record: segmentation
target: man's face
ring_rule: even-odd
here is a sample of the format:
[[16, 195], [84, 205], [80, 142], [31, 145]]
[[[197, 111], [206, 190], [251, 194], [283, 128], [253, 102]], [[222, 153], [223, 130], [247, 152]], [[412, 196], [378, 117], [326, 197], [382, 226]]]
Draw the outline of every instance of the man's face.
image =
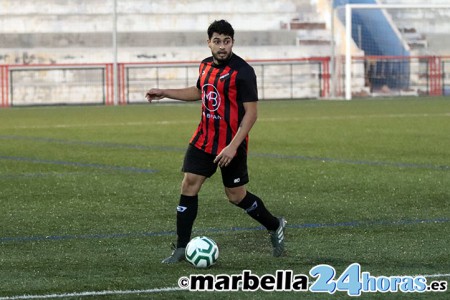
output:
[[221, 34], [215, 33], [213, 33], [212, 37], [208, 41], [208, 45], [211, 50], [213, 57], [214, 61], [216, 64], [220, 64], [229, 59], [229, 58], [232, 54], [232, 49], [234, 40], [229, 36]]

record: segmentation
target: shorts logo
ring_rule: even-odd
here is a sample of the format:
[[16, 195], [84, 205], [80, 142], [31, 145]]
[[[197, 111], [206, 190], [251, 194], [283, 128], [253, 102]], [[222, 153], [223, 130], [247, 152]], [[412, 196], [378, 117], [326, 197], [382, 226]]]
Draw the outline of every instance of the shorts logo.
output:
[[234, 183], [239, 183], [240, 182], [240, 178], [236, 178], [235, 180], [234, 178]]
[[214, 85], [210, 84], [204, 84], [202, 88], [202, 102], [205, 109], [211, 112], [214, 112], [218, 110], [221, 104], [221, 98], [220, 94]]

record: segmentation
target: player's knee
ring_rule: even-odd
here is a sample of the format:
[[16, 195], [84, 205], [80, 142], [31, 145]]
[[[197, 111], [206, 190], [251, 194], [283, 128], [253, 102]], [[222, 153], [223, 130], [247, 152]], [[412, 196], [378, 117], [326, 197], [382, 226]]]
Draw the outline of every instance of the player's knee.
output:
[[182, 182], [181, 189], [181, 193], [188, 196], [191, 195], [197, 195], [204, 181], [204, 180], [201, 176], [197, 176], [189, 174], [185, 174], [185, 175]]
[[230, 202], [236, 205], [240, 203], [245, 196], [247, 192], [244, 186], [240, 186], [242, 187], [229, 188], [225, 187], [225, 193], [227, 197]]

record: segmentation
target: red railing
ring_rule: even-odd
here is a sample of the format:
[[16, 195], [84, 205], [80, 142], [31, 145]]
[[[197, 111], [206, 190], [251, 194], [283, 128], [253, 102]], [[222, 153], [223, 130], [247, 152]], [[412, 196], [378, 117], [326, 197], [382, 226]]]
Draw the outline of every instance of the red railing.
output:
[[[63, 95], [58, 95], [61, 99], [42, 99], [33, 103], [34, 95], [31, 100], [23, 101], [19, 98], [24, 94], [16, 91], [28, 87], [35, 85], [39, 88], [39, 83], [30, 80], [21, 82], [21, 77], [14, 72], [25, 72], [34, 73], [38, 72], [47, 73], [48, 70], [60, 70], [74, 72], [86, 69], [101, 69], [103, 73], [102, 83], [90, 82], [88, 78], [84, 83], [77, 83], [83, 85], [102, 85], [102, 100], [98, 99], [93, 100], [92, 103], [102, 103], [106, 105], [112, 105], [116, 103], [115, 99], [114, 76], [114, 64], [110, 63], [104, 63], [100, 64], [54, 64], [48, 65], [44, 64], [24, 65], [0, 65], [0, 75], [1, 107], [20, 105], [59, 104], [64, 103], [65, 99]], [[307, 58], [276, 60], [257, 60], [249, 61], [255, 68], [260, 69], [260, 72], [262, 85], [276, 84], [291, 87], [291, 92], [288, 98], [295, 98], [294, 86], [302, 82], [296, 82], [294, 75], [284, 71], [280, 74], [271, 74], [265, 73], [264, 68], [279, 66], [290, 66], [291, 70], [295, 66], [312, 67], [315, 74], [311, 80], [314, 84], [317, 94], [311, 94], [306, 97], [328, 97], [330, 94], [330, 77], [329, 64], [330, 59], [327, 57], [313, 57]], [[197, 71], [198, 66], [198, 62], [184, 61], [179, 62], [122, 63], [117, 64], [117, 104], [123, 104], [132, 103], [129, 90], [131, 80], [129, 76], [129, 70], [133, 68], [146, 68], [151, 69], [160, 68], [190, 68]], [[53, 84], [55, 89], [64, 84], [71, 84], [66, 82], [62, 84], [57, 80], [53, 83], [51, 78], [45, 78], [46, 82], [40, 84], [49, 87]], [[146, 88], [145, 84], [132, 83], [135, 84], [134, 89], [139, 89], [142, 94], [139, 99], [143, 99], [143, 92]], [[195, 84], [196, 78], [185, 78], [186, 84]], [[78, 104], [76, 100], [67, 99], [68, 103]], [[266, 95], [272, 96], [272, 92], [267, 92]], [[15, 75], [16, 80], [12, 80], [12, 74]], [[286, 82], [281, 82], [278, 80], [286, 80]], [[157, 82], [164, 79], [158, 78]], [[264, 85], [260, 88], [264, 91]], [[30, 77], [39, 75], [28, 75]], [[286, 79], [278, 79], [284, 77]], [[78, 103], [85, 103], [81, 101]]]
[[[197, 74], [198, 62], [184, 61], [178, 62], [121, 63], [117, 64], [117, 91], [114, 87], [114, 64], [110, 63], [94, 64], [10, 65], [0, 65], [0, 107], [6, 107], [25, 104], [38, 105], [42, 102], [34, 103], [29, 100], [20, 102], [23, 93], [14, 91], [24, 89], [25, 83], [20, 86], [21, 77], [13, 72], [20, 71], [38, 72], [48, 70], [70, 70], [74, 72], [83, 69], [96, 69], [103, 74], [97, 83], [87, 80], [78, 84], [96, 85], [97, 92], [101, 89], [102, 99], [96, 99], [94, 103], [109, 105], [135, 103], [143, 100], [144, 91], [153, 84], [172, 85], [171, 79], [162, 78], [158, 70], [179, 68], [185, 71], [186, 77], [176, 79], [180, 85], [195, 84]], [[249, 63], [256, 69], [258, 76], [258, 86], [262, 91], [260, 98], [269, 100], [273, 96], [272, 92], [278, 88], [291, 92], [282, 99], [312, 98], [326, 98], [332, 95], [332, 86], [335, 88], [334, 95], [339, 96], [343, 74], [330, 74], [331, 62], [329, 57], [311, 57], [307, 58], [268, 60], [250, 60]], [[352, 62], [356, 64], [365, 64], [365, 74], [359, 75], [369, 77], [367, 66], [379, 62], [408, 62], [407, 74], [400, 74], [409, 86], [416, 89], [419, 95], [428, 95], [433, 96], [448, 95], [450, 87], [448, 80], [450, 72], [450, 56], [414, 56], [402, 57], [367, 56], [363, 57], [353, 57]], [[143, 70], [139, 80], [133, 77], [134, 68]], [[378, 80], [383, 80], [383, 76], [393, 76], [381, 73], [369, 79]], [[46, 78], [46, 84], [55, 86], [62, 85], [57, 82], [51, 82], [51, 78]], [[155, 74], [160, 77], [150, 81], [146, 74]], [[311, 89], [305, 97], [302, 93], [305, 89]], [[54, 104], [54, 100], [48, 99], [48, 104]], [[28, 79], [31, 85], [36, 83]], [[344, 68], [333, 68], [338, 71]], [[73, 98], [70, 103], [76, 104]], [[309, 83], [302, 82], [305, 78]], [[363, 82], [360, 87], [366, 87]], [[332, 85], [332, 80], [337, 81]]]
[[[114, 105], [114, 78], [113, 63], [105, 63], [103, 64], [44, 64], [22, 65], [0, 65], [0, 81], [1, 107], [8, 107], [14, 105], [13, 101], [14, 89], [20, 84], [13, 80], [12, 74], [15, 72], [30, 72], [30, 73], [43, 71], [43, 73], [53, 70], [73, 70], [71, 71], [96, 69], [101, 71], [103, 75], [99, 83], [99, 87], [102, 91], [102, 99], [96, 99], [92, 101], [97, 103], [102, 103], [106, 105]], [[94, 84], [86, 80], [86, 85]], [[31, 82], [30, 86], [36, 83], [35, 82]], [[53, 86], [58, 87], [57, 82]], [[47, 104], [53, 104], [49, 101], [51, 103], [44, 103]]]
[[[314, 94], [309, 94], [309, 98], [330, 97], [330, 82], [331, 78], [330, 69], [330, 57], [310, 57], [308, 58], [279, 59], [251, 60], [247, 61], [258, 71], [258, 68], [271, 67], [284, 65], [287, 66], [295, 66], [302, 65], [317, 66], [317, 76], [315, 80], [318, 92]], [[161, 62], [139, 63], [119, 63], [118, 68], [119, 94], [118, 104], [125, 104], [133, 101], [129, 91], [130, 87], [133, 83], [129, 75], [129, 71], [133, 69], [167, 69], [179, 67], [180, 68], [190, 68], [197, 70], [198, 66], [198, 62], [186, 61], [180, 61], [178, 62]], [[264, 95], [265, 87], [270, 84], [267, 74], [260, 70], [260, 74], [258, 86], [264, 92], [259, 97], [267, 99], [268, 95]], [[300, 83], [293, 80], [294, 74], [286, 74], [274, 74], [273, 77], [278, 78], [284, 76], [290, 79], [285, 81], [285, 85], [289, 85], [293, 91], [295, 85]], [[186, 85], [195, 83], [196, 77], [188, 79]], [[301, 96], [297, 96], [292, 93], [286, 98], [302, 98]], [[158, 85], [160, 80], [156, 79]], [[178, 80], [183, 80], [179, 78]]]
[[[437, 96], [448, 95], [449, 84], [445, 81], [449, 77], [450, 71], [450, 56], [356, 56], [351, 58], [353, 64], [364, 63], [364, 75], [366, 82], [366, 86], [383, 85], [386, 81], [385, 88], [392, 88], [393, 93], [401, 91], [416, 90], [417, 95]], [[371, 92], [376, 92], [376, 90], [371, 90]], [[373, 66], [376, 66], [374, 71]]]

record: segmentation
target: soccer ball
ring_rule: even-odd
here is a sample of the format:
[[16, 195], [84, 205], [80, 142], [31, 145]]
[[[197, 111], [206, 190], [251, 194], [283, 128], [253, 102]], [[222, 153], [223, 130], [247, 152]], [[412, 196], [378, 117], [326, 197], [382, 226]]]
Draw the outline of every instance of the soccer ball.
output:
[[190, 241], [186, 247], [185, 252], [186, 260], [196, 267], [199, 268], [206, 268], [211, 266], [215, 264], [219, 256], [219, 250], [217, 244], [211, 239], [207, 237], [203, 236], [199, 236], [194, 238]]

